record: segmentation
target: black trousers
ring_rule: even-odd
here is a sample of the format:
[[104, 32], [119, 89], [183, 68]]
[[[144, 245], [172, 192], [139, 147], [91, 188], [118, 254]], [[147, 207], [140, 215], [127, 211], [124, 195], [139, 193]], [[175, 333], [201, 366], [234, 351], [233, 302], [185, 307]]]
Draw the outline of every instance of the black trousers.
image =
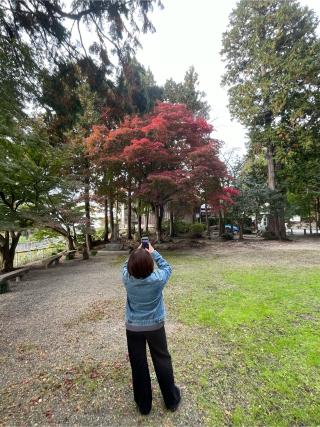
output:
[[180, 398], [180, 390], [175, 386], [171, 357], [168, 351], [165, 330], [164, 326], [163, 328], [153, 331], [134, 332], [126, 330], [129, 357], [132, 371], [132, 376], [134, 399], [138, 406], [141, 413], [146, 414], [150, 412], [152, 404], [152, 395], [151, 382], [147, 360], [146, 343], [148, 344], [156, 374], [165, 404], [168, 409], [171, 409], [178, 405]]

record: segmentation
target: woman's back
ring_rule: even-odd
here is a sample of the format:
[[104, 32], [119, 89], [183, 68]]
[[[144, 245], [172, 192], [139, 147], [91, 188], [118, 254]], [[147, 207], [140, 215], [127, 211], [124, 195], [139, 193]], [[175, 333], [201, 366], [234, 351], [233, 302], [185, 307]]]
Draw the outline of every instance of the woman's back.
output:
[[[171, 274], [171, 267], [161, 256], [157, 251], [153, 251], [151, 254], [152, 259], [157, 263], [158, 268], [145, 278], [137, 278], [131, 275], [128, 270], [128, 263], [126, 263], [123, 269], [123, 282], [126, 288], [127, 294], [126, 317], [126, 322], [129, 324], [144, 325], [158, 323], [164, 321], [165, 315], [165, 309], [163, 299], [162, 291]], [[143, 248], [138, 250], [146, 252]]]

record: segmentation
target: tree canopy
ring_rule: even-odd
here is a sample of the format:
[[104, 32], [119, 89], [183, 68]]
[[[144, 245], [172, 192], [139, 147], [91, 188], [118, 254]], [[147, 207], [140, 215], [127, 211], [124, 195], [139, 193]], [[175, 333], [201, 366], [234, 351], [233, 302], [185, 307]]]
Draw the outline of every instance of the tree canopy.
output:
[[182, 196], [190, 201], [193, 197], [193, 206], [191, 202], [188, 209], [192, 211], [193, 207], [203, 201], [209, 202], [218, 193], [222, 193], [222, 180], [226, 172], [223, 164], [219, 158], [219, 143], [211, 138], [212, 126], [202, 118], [196, 116], [182, 104], [158, 103], [152, 112], [141, 117], [135, 116], [126, 118], [117, 129], [110, 130], [104, 126], [97, 126], [87, 140], [87, 147], [96, 162], [106, 169], [112, 170], [114, 178], [113, 184], [126, 188], [134, 198], [139, 199], [150, 204], [156, 212], [158, 236], [161, 240], [161, 225], [165, 206], [176, 201]]
[[301, 6], [294, 0], [241, 0], [231, 14], [228, 30], [224, 33], [222, 54], [225, 61], [226, 71], [222, 82], [229, 87], [229, 102], [231, 114], [248, 128], [252, 153], [262, 153], [266, 156], [268, 169], [268, 185], [271, 192], [278, 193], [272, 198], [280, 203], [271, 205], [270, 230], [278, 237], [285, 238], [283, 200], [287, 185], [285, 181], [285, 165], [287, 157], [296, 157], [298, 152], [302, 152], [311, 144], [318, 144], [318, 133], [319, 113], [318, 105], [319, 99], [320, 44], [316, 32], [318, 21], [313, 11]]
[[199, 78], [198, 74], [195, 70], [195, 66], [192, 66], [186, 71], [183, 82], [177, 83], [172, 79], [168, 79], [165, 83], [164, 88], [163, 99], [168, 102], [175, 103], [185, 104], [188, 108], [192, 112], [200, 117], [207, 119], [209, 118], [210, 107], [208, 103], [205, 98], [206, 96], [205, 92], [199, 90], [198, 88], [199, 82], [198, 78]]

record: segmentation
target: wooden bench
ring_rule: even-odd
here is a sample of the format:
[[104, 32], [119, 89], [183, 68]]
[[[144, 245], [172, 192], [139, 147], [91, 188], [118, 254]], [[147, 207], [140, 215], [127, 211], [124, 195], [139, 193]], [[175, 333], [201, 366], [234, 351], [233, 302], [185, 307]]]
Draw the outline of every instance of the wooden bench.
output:
[[27, 273], [30, 269], [28, 268], [21, 268], [16, 270], [0, 275], [0, 293], [4, 293], [8, 291], [8, 284], [10, 280], [15, 279], [16, 279], [16, 283], [20, 281], [22, 276]]
[[3, 283], [7, 281], [15, 278], [17, 282], [19, 282], [22, 276], [27, 273], [30, 269], [28, 268], [23, 268], [15, 270], [14, 270], [10, 272], [0, 275], [0, 283]]
[[60, 259], [65, 253], [65, 251], [64, 251], [43, 260], [42, 261], [42, 265], [43, 265], [47, 268], [52, 265], [55, 264], [55, 265], [59, 264]]

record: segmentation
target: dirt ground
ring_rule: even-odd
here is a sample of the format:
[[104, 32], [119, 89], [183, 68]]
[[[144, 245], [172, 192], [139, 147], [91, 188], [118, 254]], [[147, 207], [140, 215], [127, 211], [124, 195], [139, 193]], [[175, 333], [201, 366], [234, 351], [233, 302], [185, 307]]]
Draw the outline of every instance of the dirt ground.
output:
[[[133, 402], [131, 386], [131, 373], [127, 355], [124, 324], [125, 293], [121, 281], [121, 263], [127, 258], [127, 253], [100, 251], [97, 256], [85, 261], [78, 259], [64, 262], [60, 265], [47, 270], [39, 269], [30, 271], [20, 283], [11, 283], [10, 292], [0, 295], [0, 362], [1, 366], [0, 387], [0, 425], [101, 425], [118, 426], [155, 425], [169, 426], [188, 425], [194, 426], [205, 425], [205, 415], [195, 401], [191, 391], [193, 379], [182, 381], [183, 402], [177, 414], [165, 411], [153, 370], [152, 375], [154, 395], [153, 411], [149, 417], [143, 417], [138, 414]], [[318, 264], [320, 249], [320, 239], [310, 238], [286, 242], [267, 242], [256, 239], [226, 242], [206, 241], [199, 248], [188, 249], [186, 243], [181, 240], [179, 253], [190, 251], [196, 256], [221, 255], [226, 262], [238, 264], [249, 264], [256, 259], [264, 259], [267, 264], [307, 263]], [[166, 327], [169, 347], [177, 346], [175, 353], [180, 363], [187, 363], [192, 356], [192, 348], [186, 342], [190, 329], [169, 316]], [[206, 340], [205, 331], [197, 330], [198, 339]]]

